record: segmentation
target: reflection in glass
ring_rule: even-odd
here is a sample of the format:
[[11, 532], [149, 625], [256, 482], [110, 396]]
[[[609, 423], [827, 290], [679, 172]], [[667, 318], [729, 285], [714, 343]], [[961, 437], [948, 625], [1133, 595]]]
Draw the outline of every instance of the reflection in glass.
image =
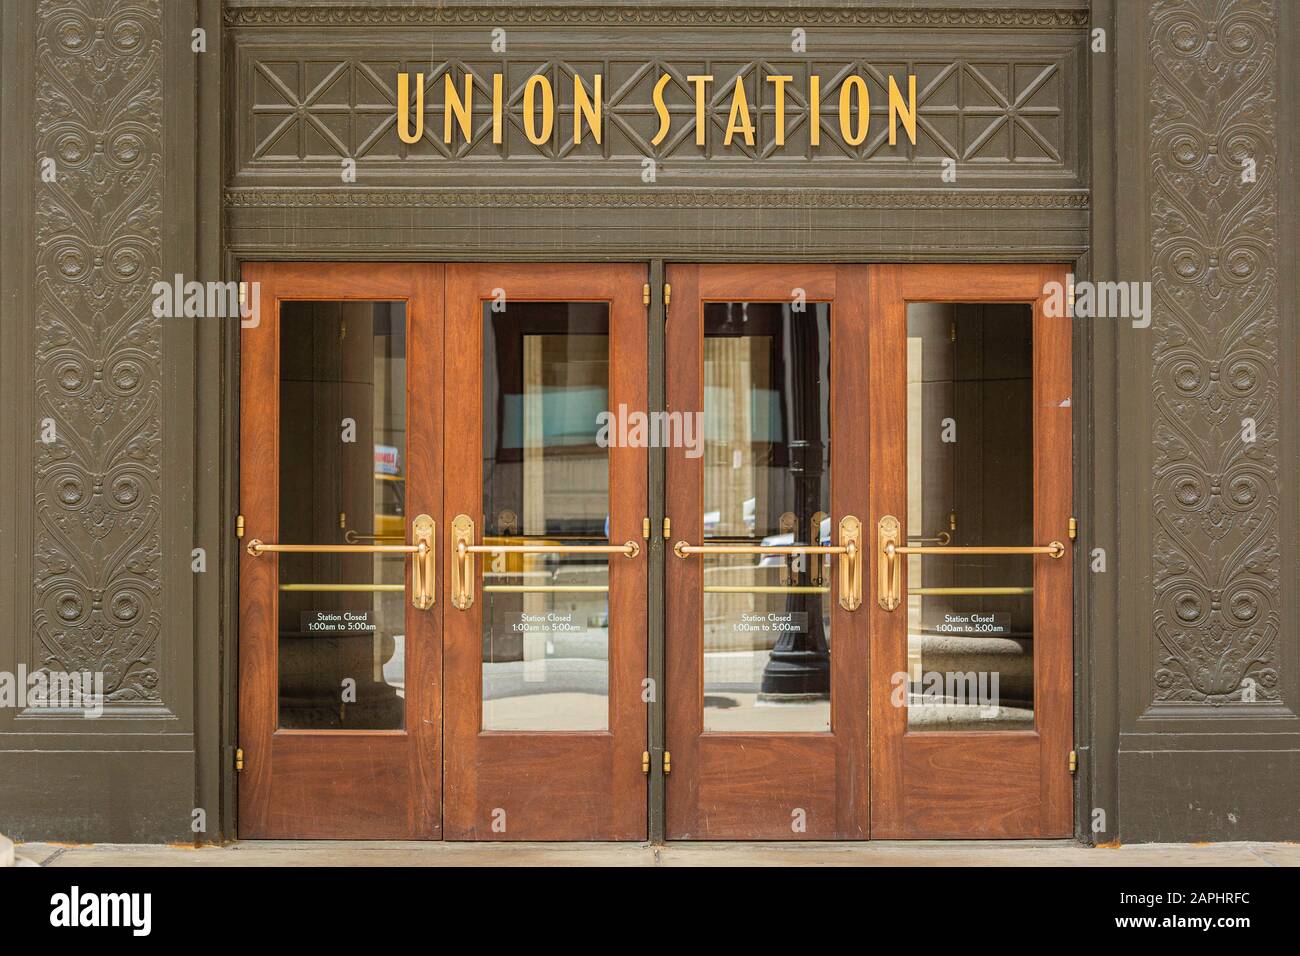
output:
[[[485, 544], [609, 544], [609, 449], [597, 445], [599, 414], [608, 410], [609, 372], [608, 305], [604, 303], [511, 302], [500, 311], [483, 304], [483, 531]], [[483, 729], [520, 731], [601, 730], [608, 729], [608, 554], [481, 554], [483, 582]]]
[[[908, 307], [908, 510], [905, 525], [910, 545], [999, 546], [1033, 544], [1032, 314], [1029, 305], [911, 303]], [[908, 731], [1033, 729], [1033, 556], [914, 556], [908, 556]]]
[[[406, 408], [406, 316], [403, 302], [282, 302], [280, 324], [279, 541], [304, 544], [401, 543], [405, 540]], [[401, 729], [404, 723], [405, 558], [400, 554], [335, 554], [279, 553], [279, 725], [284, 728]]]
[[[704, 311], [704, 467], [703, 524], [705, 544], [830, 544], [829, 304], [811, 303], [798, 312], [788, 303], [706, 303]], [[704, 555], [704, 731], [828, 731], [830, 727], [830, 556]]]

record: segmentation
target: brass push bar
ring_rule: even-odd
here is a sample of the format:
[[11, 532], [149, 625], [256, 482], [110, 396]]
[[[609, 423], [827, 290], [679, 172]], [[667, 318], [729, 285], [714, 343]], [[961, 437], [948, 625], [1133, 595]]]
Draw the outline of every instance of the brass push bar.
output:
[[552, 586], [546, 585], [484, 585], [483, 589], [485, 593], [497, 592], [502, 593], [550, 593], [554, 594], [577, 593], [608, 593], [608, 586], [596, 585]]
[[[861, 526], [859, 519], [851, 515], [841, 518], [839, 527], [841, 544], [828, 546], [816, 545], [692, 545], [682, 540], [676, 541], [673, 550], [678, 557], [684, 559], [692, 555], [744, 554], [813, 555], [843, 555], [845, 559], [840, 568], [839, 604], [846, 610], [856, 610], [861, 602], [862, 557]], [[763, 588], [743, 588], [748, 592], [762, 592]]]
[[628, 557], [637, 557], [640, 552], [640, 545], [633, 540], [621, 545], [601, 545], [597, 546], [585, 545], [471, 545], [458, 541], [456, 547], [457, 555], [499, 553], [534, 554], [622, 554]]
[[908, 595], [927, 596], [1021, 596], [1033, 594], [1033, 587], [1025, 586], [991, 586], [989, 587], [929, 587], [909, 588]]
[[[469, 515], [461, 513], [452, 520], [453, 559], [451, 573], [452, 603], [457, 609], [466, 610], [472, 606], [474, 598], [474, 555], [502, 553], [521, 554], [621, 554], [629, 558], [636, 558], [641, 552], [640, 543], [631, 540], [621, 545], [523, 545], [475, 544], [475, 531], [473, 519]], [[509, 586], [490, 586], [487, 590], [500, 590]], [[535, 587], [529, 591], [539, 590]]]
[[280, 592], [362, 592], [366, 593], [401, 592], [405, 590], [405, 584], [351, 584], [329, 583], [287, 583], [279, 585]]
[[751, 545], [691, 545], [680, 539], [674, 546], [674, 551], [680, 559], [695, 554], [761, 554], [784, 555], [816, 554], [820, 555], [833, 554], [850, 554], [849, 546]]
[[824, 586], [755, 586], [705, 585], [702, 590], [706, 593], [754, 594], [793, 594], [797, 593], [816, 594], [830, 593], [831, 588]]
[[899, 545], [901, 523], [894, 515], [886, 515], [878, 521], [878, 603], [883, 610], [890, 611], [897, 609], [901, 602], [901, 575], [899, 567], [899, 555], [1032, 555], [1044, 554], [1058, 560], [1065, 554], [1065, 545], [1056, 539], [1045, 546], [1000, 546], [978, 547], [969, 546], [947, 547], [916, 547]]
[[303, 544], [281, 544], [265, 543], [253, 538], [245, 548], [251, 556], [259, 556], [266, 553], [336, 553], [349, 554], [372, 553], [421, 553], [426, 546], [421, 544], [413, 545], [363, 545]]
[[410, 554], [415, 556], [412, 572], [413, 593], [411, 602], [417, 609], [428, 610], [435, 602], [436, 547], [434, 541], [436, 524], [429, 514], [421, 514], [412, 521], [412, 544], [373, 544], [367, 545], [345, 544], [286, 544], [266, 543], [256, 539], [251, 539], [246, 547], [247, 554], [256, 558], [267, 553], [390, 554]]

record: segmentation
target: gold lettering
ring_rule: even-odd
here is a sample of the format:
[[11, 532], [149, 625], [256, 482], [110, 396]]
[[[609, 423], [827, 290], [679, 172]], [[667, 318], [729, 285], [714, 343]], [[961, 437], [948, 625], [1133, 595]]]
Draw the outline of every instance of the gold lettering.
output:
[[908, 104], [904, 105], [901, 93], [893, 76], [889, 77], [888, 97], [889, 109], [889, 144], [894, 145], [896, 141], [896, 119], [900, 117], [911, 144], [916, 146], [916, 75], [908, 75]]
[[[553, 93], [548, 77], [535, 73], [526, 83], [523, 102], [525, 129], [528, 140], [535, 145], [542, 145], [550, 139], [554, 123], [554, 104]], [[536, 128], [535, 100], [539, 87], [542, 92], [542, 128], [539, 135]]]
[[809, 81], [810, 139], [810, 144], [817, 147], [820, 143], [820, 75], [810, 74]]
[[[841, 134], [848, 145], [857, 146], [865, 140], [869, 129], [869, 91], [861, 76], [853, 75], [847, 78], [841, 87], [839, 98], [839, 118]], [[858, 107], [855, 125], [851, 102], [854, 89], [858, 90]], [[856, 133], [853, 131], [856, 124]]]
[[[732, 103], [726, 133], [724, 139], [724, 146], [730, 146], [734, 132], [740, 131], [744, 136], [746, 145], [754, 146], [754, 127], [750, 117], [743, 81], [743, 75], [737, 75], [734, 85]], [[737, 124], [737, 116], [742, 117], [742, 122]]]
[[497, 72], [492, 79], [492, 142], [498, 145], [502, 143], [503, 117], [503, 75]]
[[464, 76], [464, 100], [459, 97], [451, 71], [444, 75], [444, 143], [448, 144], [452, 143], [452, 119], [454, 113], [459, 123], [464, 140], [468, 142], [472, 139], [471, 118], [472, 96], [472, 76], [467, 72]]
[[410, 74], [400, 71], [397, 78], [397, 118], [399, 137], [403, 143], [414, 144], [423, 137], [424, 113], [424, 75], [420, 73], [415, 74], [416, 91], [415, 122], [415, 131], [411, 134], [410, 103]]
[[705, 86], [713, 80], [713, 75], [690, 75], [686, 79], [695, 86], [695, 100], [696, 144], [700, 146], [705, 145], [706, 137], [705, 108]]
[[655, 136], [651, 141], [651, 145], [657, 146], [665, 139], [670, 127], [670, 116], [663, 97], [663, 93], [671, 78], [670, 74], [663, 74], [656, 83], [653, 92], [653, 104], [659, 120], [659, 128]]
[[602, 130], [601, 126], [602, 74], [594, 74], [593, 85], [595, 101], [594, 106], [590, 100], [580, 77], [575, 72], [574, 77], [574, 145], [581, 143], [581, 131], [584, 118], [592, 132], [596, 145], [601, 145]]
[[795, 78], [791, 75], [768, 75], [765, 80], [775, 86], [775, 145], [780, 146], [785, 145], [785, 85]]

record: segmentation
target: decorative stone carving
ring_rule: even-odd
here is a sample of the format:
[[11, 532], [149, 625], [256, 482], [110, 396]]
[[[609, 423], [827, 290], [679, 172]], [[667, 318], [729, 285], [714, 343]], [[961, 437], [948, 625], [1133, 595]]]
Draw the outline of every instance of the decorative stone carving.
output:
[[38, 160], [52, 159], [58, 174], [53, 182], [36, 181], [35, 405], [36, 415], [33, 644], [31, 666], [58, 670], [102, 672], [107, 702], [157, 702], [161, 696], [158, 645], [162, 606], [160, 563], [161, 327], [151, 313], [151, 285], [161, 277], [162, 119], [161, 0], [40, 0], [34, 111]]
[[[1277, 125], [1279, 84], [1273, 0], [1224, 4], [1215, 0], [1158, 0], [1150, 14], [1151, 110], [1149, 126], [1153, 291], [1153, 465], [1155, 630], [1154, 695], [1157, 702], [1278, 702], [1279, 554], [1278, 208]], [[1242, 175], [1248, 158], [1255, 163], [1253, 180]]]
[[358, 207], [448, 207], [477, 208], [489, 205], [497, 207], [603, 207], [790, 208], [800, 205], [828, 208], [1007, 209], [1089, 209], [1089, 196], [1086, 191], [948, 190], [819, 190], [813, 191], [724, 189], [589, 191], [581, 193], [517, 190], [390, 190], [359, 188], [336, 190], [304, 190], [261, 188], [239, 188], [226, 191], [225, 204], [229, 208], [353, 206]]
[[223, 11], [227, 26], [289, 26], [440, 25], [452, 23], [499, 24], [645, 25], [652, 26], [689, 25], [859, 25], [889, 27], [990, 27], [1040, 29], [1083, 27], [1089, 24], [1089, 14], [1083, 2], [1075, 10], [912, 8], [859, 8], [840, 6], [759, 7], [719, 6], [673, 7], [567, 6], [563, 5], [502, 7], [462, 5], [426, 6], [314, 6], [309, 3], [286, 3], [281, 6], [240, 6], [236, 0]]
[[[1014, 56], [865, 56], [861, 59], [775, 55], [769, 58], [697, 57], [687, 53], [667, 57], [562, 55], [549, 59], [454, 59], [430, 63], [427, 56], [377, 60], [362, 56], [286, 56], [276, 49], [245, 58], [237, 114], [250, 117], [247, 142], [240, 145], [240, 169], [269, 173], [291, 163], [335, 166], [344, 157], [374, 165], [482, 164], [486, 161], [638, 161], [649, 156], [662, 162], [748, 164], [756, 160], [898, 168], [925, 165], [939, 186], [939, 160], [947, 158], [976, 167], [1068, 168], [1067, 75], [1065, 53], [1037, 51]], [[529, 77], [544, 73], [564, 103], [578, 74], [589, 86], [595, 73], [603, 76], [603, 144], [574, 145], [572, 110], [559, 110], [552, 138], [539, 146], [528, 141], [518, 112]], [[416, 144], [402, 144], [396, 131], [396, 73], [424, 73], [425, 136]], [[871, 131], [862, 145], [850, 145], [838, 123], [838, 96], [844, 76], [862, 75], [872, 103]], [[449, 71], [454, 77], [473, 76], [472, 139], [443, 143], [443, 75]], [[917, 76], [917, 144], [900, 134], [891, 146], [885, 107], [890, 75], [905, 89], [909, 72]], [[755, 146], [722, 145], [736, 79], [742, 82], [758, 132]], [[696, 145], [694, 89], [686, 77], [698, 71], [714, 77], [706, 103], [707, 145]], [[764, 77], [778, 73], [795, 77], [786, 92], [786, 142], [777, 146], [774, 93]], [[657, 146], [651, 143], [660, 125], [651, 92], [664, 74], [672, 77], [663, 96], [673, 123], [671, 134]], [[492, 143], [491, 92], [494, 73], [505, 77], [503, 143]], [[811, 145], [807, 76], [820, 75], [820, 145]]]

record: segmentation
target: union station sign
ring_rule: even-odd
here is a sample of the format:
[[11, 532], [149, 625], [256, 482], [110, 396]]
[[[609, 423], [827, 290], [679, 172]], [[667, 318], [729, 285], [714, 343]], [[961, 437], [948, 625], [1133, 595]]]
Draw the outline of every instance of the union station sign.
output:
[[[693, 95], [696, 145], [705, 146], [708, 127], [705, 114], [713, 101], [715, 76], [708, 74], [677, 75], [665, 71], [654, 84], [652, 102], [659, 124], [650, 145], [657, 146], [667, 138], [674, 122], [664, 93], [671, 83], [684, 81]], [[840, 79], [834, 104], [843, 141], [852, 147], [866, 141], [871, 127], [871, 98], [866, 79], [856, 72]], [[554, 133], [557, 90], [545, 73], [536, 73], [527, 79], [518, 105], [526, 137], [536, 146], [548, 142]], [[472, 117], [475, 97], [475, 77], [466, 71], [460, 88], [451, 72], [442, 72], [442, 143], [452, 144], [457, 130], [465, 143], [474, 140]], [[436, 73], [427, 83], [425, 73], [398, 72], [396, 82], [397, 122], [400, 139], [410, 145], [418, 142], [425, 136], [425, 91], [438, 82]], [[597, 145], [602, 142], [604, 77], [598, 72], [587, 82], [576, 72], [572, 74], [571, 104], [574, 145], [581, 144], [585, 126]], [[916, 144], [917, 91], [915, 74], [908, 74], [906, 98], [893, 75], [887, 78], [889, 145], [895, 145], [900, 123], [910, 143]], [[730, 85], [728, 117], [721, 145], [729, 148], [737, 139], [752, 148], [755, 144], [756, 125], [742, 73], [736, 75]], [[774, 141], [777, 146], [785, 145], [787, 95], [796, 78], [791, 74], [765, 73], [762, 78], [774, 108]], [[820, 146], [823, 97], [822, 76], [809, 72], [805, 89], [811, 146]], [[501, 144], [507, 103], [503, 73], [491, 74], [492, 143]]]

